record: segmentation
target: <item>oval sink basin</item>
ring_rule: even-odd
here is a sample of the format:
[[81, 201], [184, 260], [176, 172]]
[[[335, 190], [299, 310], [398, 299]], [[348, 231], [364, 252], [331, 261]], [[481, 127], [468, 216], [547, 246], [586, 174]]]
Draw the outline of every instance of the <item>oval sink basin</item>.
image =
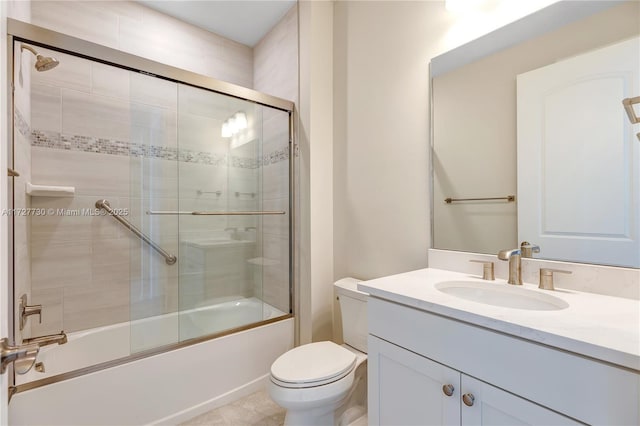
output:
[[442, 292], [456, 297], [475, 302], [491, 305], [516, 309], [549, 311], [550, 310], [559, 310], [567, 308], [569, 304], [563, 300], [551, 295], [530, 290], [517, 286], [513, 286], [506, 284], [499, 284], [486, 282], [466, 281], [445, 281], [435, 284], [436, 289]]

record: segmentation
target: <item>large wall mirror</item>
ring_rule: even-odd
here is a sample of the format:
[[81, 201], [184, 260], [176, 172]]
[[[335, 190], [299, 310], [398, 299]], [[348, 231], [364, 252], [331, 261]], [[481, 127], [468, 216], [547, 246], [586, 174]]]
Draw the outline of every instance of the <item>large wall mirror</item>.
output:
[[561, 1], [459, 48], [435, 58], [431, 63], [433, 206], [433, 248], [495, 254], [500, 250], [518, 248], [524, 241], [535, 247], [533, 257], [557, 260], [640, 268], [640, 123], [634, 123], [634, 115], [640, 115], [640, 105], [633, 105], [634, 98], [640, 97], [640, 1]]

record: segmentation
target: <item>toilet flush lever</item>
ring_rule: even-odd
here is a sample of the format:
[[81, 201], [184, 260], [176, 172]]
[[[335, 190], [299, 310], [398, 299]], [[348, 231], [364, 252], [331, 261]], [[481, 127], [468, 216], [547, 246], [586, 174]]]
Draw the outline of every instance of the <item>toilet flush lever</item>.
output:
[[23, 330], [27, 320], [29, 316], [38, 314], [39, 319], [39, 323], [42, 323], [42, 313], [41, 315], [42, 308], [42, 304], [32, 305], [27, 305], [27, 295], [23, 294], [20, 298], [20, 302], [19, 309], [20, 313], [19, 320], [19, 329]]
[[476, 260], [470, 260], [469, 262], [475, 263], [479, 263], [483, 264], [483, 275], [482, 279], [487, 280], [495, 280], [494, 265], [494, 263], [490, 261]]

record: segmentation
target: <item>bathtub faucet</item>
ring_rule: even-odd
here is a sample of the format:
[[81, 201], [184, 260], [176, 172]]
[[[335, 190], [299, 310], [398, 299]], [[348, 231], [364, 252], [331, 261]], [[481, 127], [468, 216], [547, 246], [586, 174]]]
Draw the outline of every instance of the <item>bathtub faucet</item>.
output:
[[65, 332], [61, 331], [60, 333], [29, 338], [23, 338], [23, 344], [37, 344], [40, 346], [44, 346], [54, 344], [63, 344], [67, 343], [67, 336]]

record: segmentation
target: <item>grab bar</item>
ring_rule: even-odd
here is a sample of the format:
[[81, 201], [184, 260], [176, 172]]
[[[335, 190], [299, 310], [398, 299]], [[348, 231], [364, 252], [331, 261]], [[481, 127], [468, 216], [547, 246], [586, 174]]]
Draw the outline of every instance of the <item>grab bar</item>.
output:
[[515, 195], [508, 195], [510, 196], [502, 197], [496, 197], [474, 198], [464, 198], [460, 199], [448, 198], [444, 199], [445, 203], [450, 204], [453, 202], [466, 201], [487, 201], [500, 200], [504, 200], [508, 202], [512, 202], [515, 201]]
[[146, 214], [151, 215], [213, 215], [211, 216], [226, 215], [236, 216], [243, 215], [283, 215], [287, 213], [284, 211], [246, 211], [242, 212], [232, 211], [150, 211], [152, 210], [146, 212]]
[[99, 209], [103, 209], [119, 222], [131, 231], [135, 235], [150, 246], [154, 250], [164, 257], [167, 264], [171, 265], [175, 264], [177, 260], [176, 256], [165, 251], [152, 241], [135, 226], [114, 212], [107, 199], [97, 200], [94, 206]]

